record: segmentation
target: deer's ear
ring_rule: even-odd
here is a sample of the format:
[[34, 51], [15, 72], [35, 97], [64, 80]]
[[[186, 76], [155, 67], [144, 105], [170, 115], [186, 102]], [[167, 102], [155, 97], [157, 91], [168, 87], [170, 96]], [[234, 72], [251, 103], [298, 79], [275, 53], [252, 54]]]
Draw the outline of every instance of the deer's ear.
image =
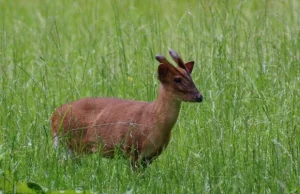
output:
[[168, 65], [161, 63], [158, 67], [158, 79], [162, 81], [166, 76], [169, 68], [168, 69]]
[[193, 70], [194, 65], [194, 61], [190, 61], [186, 63], [185, 62], [185, 66], [188, 73], [191, 74]]

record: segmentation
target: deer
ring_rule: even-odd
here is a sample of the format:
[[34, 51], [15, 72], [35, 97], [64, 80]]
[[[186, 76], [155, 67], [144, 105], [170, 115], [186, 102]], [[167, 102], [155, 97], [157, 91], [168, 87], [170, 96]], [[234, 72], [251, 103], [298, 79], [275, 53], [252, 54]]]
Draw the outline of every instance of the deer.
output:
[[73, 102], [67, 103], [56, 109], [53, 113], [51, 119], [52, 135], [55, 147], [57, 147], [60, 141], [64, 141], [65, 145], [71, 152], [80, 153], [100, 153], [102, 157], [109, 158], [113, 158], [119, 153], [130, 161], [132, 169], [145, 168], [165, 150], [169, 143], [172, 129], [178, 118], [181, 106], [181, 102], [203, 102], [203, 97], [196, 87], [192, 79], [191, 75], [194, 65], [194, 61], [184, 62], [180, 56], [173, 49], [168, 52], [179, 67], [174, 66], [163, 56], [158, 54], [155, 58], [160, 63], [157, 70], [157, 77], [160, 82], [157, 99], [151, 102], [128, 100], [118, 98], [100, 97], [86, 97]]

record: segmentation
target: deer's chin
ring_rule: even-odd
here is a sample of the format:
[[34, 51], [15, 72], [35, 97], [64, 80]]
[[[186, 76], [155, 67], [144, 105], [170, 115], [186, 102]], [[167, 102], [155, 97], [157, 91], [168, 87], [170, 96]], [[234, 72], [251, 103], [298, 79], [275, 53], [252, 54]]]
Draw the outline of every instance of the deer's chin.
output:
[[199, 101], [195, 98], [180, 97], [179, 97], [176, 99], [183, 102], [190, 102], [194, 103], [198, 103], [201, 101]]
[[186, 102], [199, 103], [203, 101], [203, 97], [199, 98], [196, 94], [195, 96], [177, 96], [176, 99], [183, 102]]
[[198, 103], [203, 102], [196, 99], [191, 99], [189, 100], [184, 101], [187, 102]]

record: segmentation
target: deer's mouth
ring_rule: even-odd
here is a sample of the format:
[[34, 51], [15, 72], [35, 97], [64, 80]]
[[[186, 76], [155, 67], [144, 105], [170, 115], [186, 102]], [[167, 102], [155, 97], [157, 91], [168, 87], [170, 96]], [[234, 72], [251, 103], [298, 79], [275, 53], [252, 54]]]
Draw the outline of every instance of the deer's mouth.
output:
[[199, 103], [203, 101], [203, 97], [199, 92], [198, 94], [192, 95], [185, 95], [178, 98], [179, 100], [187, 102], [199, 102]]

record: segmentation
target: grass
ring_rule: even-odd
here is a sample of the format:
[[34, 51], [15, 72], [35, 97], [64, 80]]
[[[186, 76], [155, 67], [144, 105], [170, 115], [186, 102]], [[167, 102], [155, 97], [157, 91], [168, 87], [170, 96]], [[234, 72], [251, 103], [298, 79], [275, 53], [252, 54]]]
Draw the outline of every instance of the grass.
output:
[[[277, 1], [207, 1], [137, 1], [94, 1], [15, 1], [2, 0], [0, 15], [0, 174], [2, 185], [4, 180], [13, 184], [20, 182], [36, 182], [51, 191], [80, 189], [104, 193], [300, 193], [300, 110], [299, 106], [300, 76], [299, 64], [300, 58], [300, 4], [297, 0]], [[107, 160], [96, 155], [82, 156], [79, 164], [70, 160], [61, 160], [60, 155], [53, 150], [50, 125], [50, 117], [55, 108], [67, 102], [88, 96], [107, 96], [148, 101], [156, 99], [158, 84], [156, 76], [157, 66], [154, 56], [159, 53], [166, 55], [169, 48], [179, 51], [185, 60], [196, 60], [193, 76], [195, 83], [204, 96], [204, 102], [200, 104], [184, 104], [178, 121], [173, 130], [171, 142], [161, 156], [144, 173], [132, 173], [126, 160]]]

